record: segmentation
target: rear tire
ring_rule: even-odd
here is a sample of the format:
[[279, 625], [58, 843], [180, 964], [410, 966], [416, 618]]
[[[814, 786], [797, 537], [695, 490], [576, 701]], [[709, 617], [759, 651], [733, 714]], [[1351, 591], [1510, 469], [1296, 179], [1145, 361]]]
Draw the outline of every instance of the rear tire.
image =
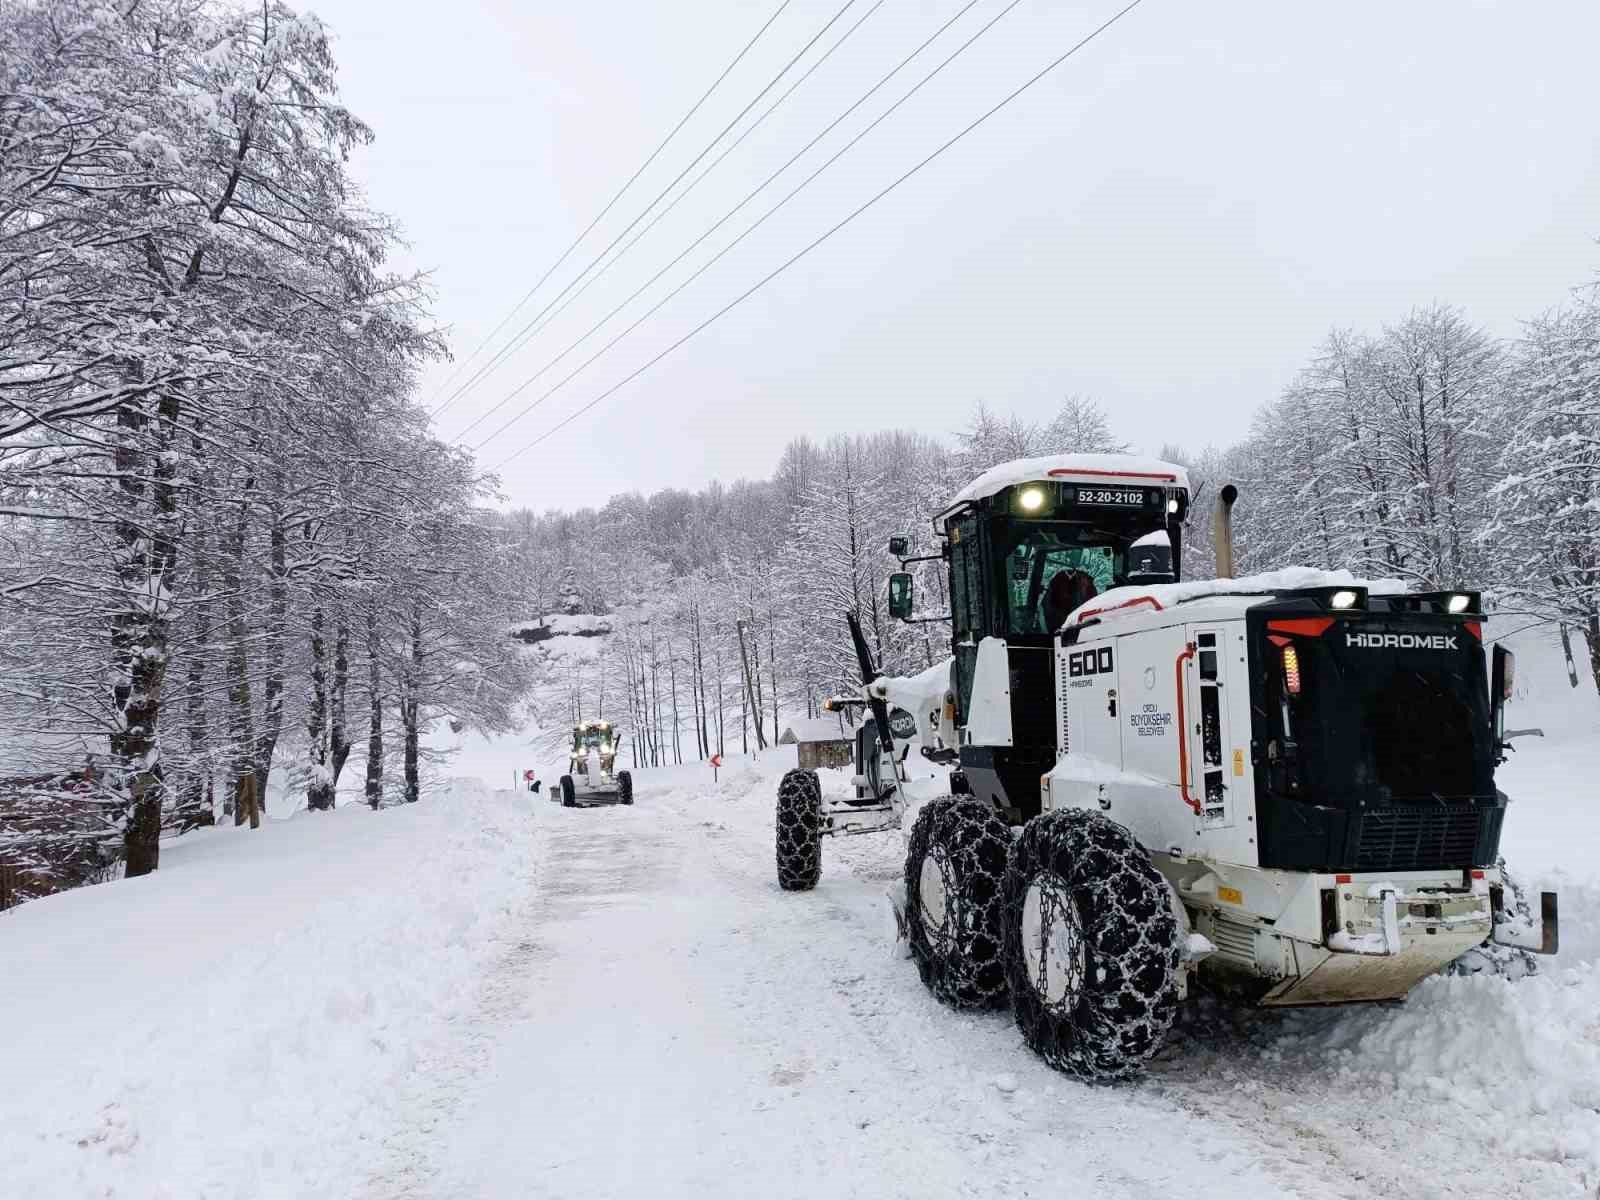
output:
[[571, 775], [563, 775], [560, 780], [560, 792], [561, 802], [564, 807], [576, 807], [574, 782]]
[[1003, 883], [1010, 851], [1011, 831], [990, 804], [968, 797], [942, 797], [925, 804], [912, 829], [905, 870], [906, 922], [909, 945], [924, 983], [937, 998], [957, 1009], [986, 1009], [1002, 1006], [1006, 996], [1006, 976], [1002, 959], [1003, 921]]
[[785, 773], [778, 790], [775, 829], [777, 875], [780, 887], [787, 891], [812, 890], [820, 879], [822, 826], [820, 781], [814, 771], [796, 768]]
[[633, 805], [633, 785], [630, 771], [623, 770], [617, 773], [616, 778], [620, 803], [624, 805]]
[[1089, 1082], [1121, 1080], [1137, 1075], [1162, 1044], [1178, 1012], [1182, 931], [1170, 904], [1168, 886], [1130, 831], [1099, 814], [1080, 810], [1056, 810], [1029, 820], [1015, 846], [1005, 877], [1005, 966], [1015, 1018], [1026, 1042], [1052, 1066]]

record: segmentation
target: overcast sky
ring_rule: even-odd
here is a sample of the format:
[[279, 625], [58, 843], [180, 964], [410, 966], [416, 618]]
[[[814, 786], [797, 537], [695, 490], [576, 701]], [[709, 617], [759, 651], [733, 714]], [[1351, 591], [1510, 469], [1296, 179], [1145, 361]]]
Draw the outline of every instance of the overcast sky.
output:
[[[705, 332], [502, 470], [508, 501], [540, 508], [600, 503], [612, 493], [768, 475], [791, 437], [900, 426], [944, 433], [964, 425], [976, 400], [1044, 419], [1067, 392], [1097, 396], [1135, 449], [1236, 440], [1334, 325], [1374, 328], [1420, 304], [1448, 300], [1503, 337], [1598, 273], [1600, 5], [1591, 0], [1354, 0], [1317, 5], [1264, 0], [1149, 0], [1003, 112]], [[334, 30], [345, 99], [378, 135], [355, 163], [375, 205], [400, 219], [412, 245], [407, 265], [430, 270], [457, 362], [430, 370], [423, 394], [443, 399], [599, 254], [838, 11], [846, 0], [792, 0], [701, 110], [495, 342], [440, 395], [446, 380], [558, 257], [775, 10], [780, 0], [452, 0], [447, 4], [319, 0], [311, 6]], [[584, 406], [778, 265], [1113, 13], [1124, 1], [1026, 0], [758, 230], [614, 348], [542, 400], [574, 368], [753, 221], [1007, 4], [979, 0], [941, 39], [651, 290], [463, 438], [491, 468]], [[454, 440], [660, 269], [959, 9], [967, 0], [885, 0], [779, 108], [606, 274], [522, 348], [438, 415], [439, 434]], [[721, 150], [874, 5], [858, 0], [717, 149]]]

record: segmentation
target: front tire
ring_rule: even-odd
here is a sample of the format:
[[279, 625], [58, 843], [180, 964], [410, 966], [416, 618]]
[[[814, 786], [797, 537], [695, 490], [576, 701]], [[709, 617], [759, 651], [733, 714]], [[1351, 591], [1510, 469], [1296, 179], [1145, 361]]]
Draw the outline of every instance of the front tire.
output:
[[1169, 901], [1168, 886], [1130, 831], [1099, 814], [1080, 810], [1056, 810], [1029, 820], [1013, 850], [1005, 879], [1005, 967], [1015, 1018], [1026, 1042], [1051, 1065], [1090, 1083], [1135, 1077], [1161, 1046], [1178, 1011], [1182, 932]]
[[574, 782], [571, 775], [563, 775], [560, 780], [560, 790], [561, 802], [564, 807], [576, 807]]
[[820, 879], [822, 827], [820, 782], [814, 770], [790, 769], [780, 782], [777, 801], [775, 831], [777, 875], [780, 887], [787, 891], [812, 890]]
[[633, 805], [633, 784], [630, 770], [623, 770], [617, 773], [616, 778], [620, 803], [624, 805]]
[[1006, 978], [1001, 954], [1003, 934], [1003, 882], [1010, 850], [1010, 829], [989, 804], [969, 797], [942, 797], [924, 805], [912, 829], [905, 871], [907, 932], [910, 949], [925, 985], [940, 1000], [958, 1009], [986, 1009], [1002, 1006], [1006, 996]]

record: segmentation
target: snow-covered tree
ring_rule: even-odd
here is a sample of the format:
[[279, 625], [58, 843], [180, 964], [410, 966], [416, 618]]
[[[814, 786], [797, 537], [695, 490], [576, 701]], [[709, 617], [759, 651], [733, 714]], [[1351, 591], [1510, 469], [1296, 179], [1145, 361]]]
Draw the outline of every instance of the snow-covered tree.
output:
[[1476, 553], [1495, 565], [1496, 597], [1508, 607], [1518, 607], [1586, 632], [1592, 671], [1600, 682], [1600, 480], [1600, 301], [1591, 290], [1576, 303], [1549, 313], [1529, 323], [1525, 337], [1516, 348], [1506, 391], [1511, 402], [1509, 432], [1502, 437], [1497, 466], [1498, 481], [1489, 492], [1490, 515], [1477, 539]]

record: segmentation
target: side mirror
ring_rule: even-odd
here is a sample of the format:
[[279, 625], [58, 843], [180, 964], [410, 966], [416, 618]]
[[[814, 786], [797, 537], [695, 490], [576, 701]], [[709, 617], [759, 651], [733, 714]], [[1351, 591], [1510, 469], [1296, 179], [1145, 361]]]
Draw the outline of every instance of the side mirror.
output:
[[906, 572], [895, 572], [888, 577], [888, 608], [891, 616], [902, 621], [910, 621], [913, 610], [913, 576]]
[[909, 556], [910, 548], [910, 538], [901, 534], [890, 538], [889, 543], [889, 553], [898, 559], [904, 559]]
[[1505, 744], [1504, 727], [1504, 707], [1512, 696], [1515, 680], [1515, 655], [1497, 643], [1493, 650], [1490, 693], [1493, 735], [1497, 749]]

